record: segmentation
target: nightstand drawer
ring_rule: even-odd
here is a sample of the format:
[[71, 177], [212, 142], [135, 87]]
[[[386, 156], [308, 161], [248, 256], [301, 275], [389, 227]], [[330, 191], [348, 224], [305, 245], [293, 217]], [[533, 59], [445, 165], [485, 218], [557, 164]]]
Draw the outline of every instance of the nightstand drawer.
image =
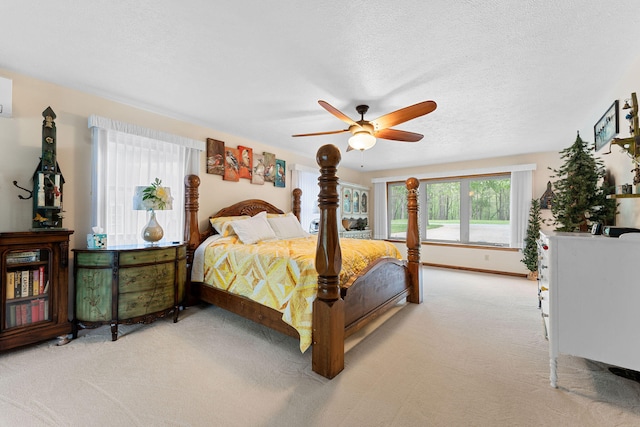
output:
[[172, 288], [175, 281], [175, 262], [166, 262], [161, 264], [154, 264], [141, 267], [121, 267], [119, 273], [119, 293], [152, 291], [159, 288]]
[[155, 263], [159, 263], [176, 260], [176, 248], [172, 247], [173, 248], [152, 249], [141, 251], [141, 250], [126, 252], [121, 252], [119, 258], [119, 263], [120, 267], [123, 267], [131, 265], [137, 265]]

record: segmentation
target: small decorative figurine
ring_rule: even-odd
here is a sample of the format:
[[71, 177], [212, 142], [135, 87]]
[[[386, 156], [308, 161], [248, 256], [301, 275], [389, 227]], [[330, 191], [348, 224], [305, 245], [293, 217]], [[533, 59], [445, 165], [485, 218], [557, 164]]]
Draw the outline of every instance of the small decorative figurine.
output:
[[16, 181], [13, 182], [15, 186], [30, 193], [29, 197], [17, 196], [23, 200], [33, 198], [33, 208], [32, 227], [35, 229], [62, 228], [63, 209], [62, 204], [62, 188], [64, 180], [57, 162], [56, 148], [56, 131], [55, 120], [56, 116], [50, 106], [42, 112], [44, 118], [42, 126], [42, 155], [39, 163], [33, 175], [33, 192], [19, 186]]

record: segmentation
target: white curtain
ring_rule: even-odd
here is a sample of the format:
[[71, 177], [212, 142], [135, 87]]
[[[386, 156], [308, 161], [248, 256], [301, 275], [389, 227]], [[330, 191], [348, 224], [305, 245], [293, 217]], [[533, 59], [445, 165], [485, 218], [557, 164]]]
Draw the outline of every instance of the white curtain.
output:
[[510, 224], [511, 228], [510, 239], [510, 247], [515, 248], [523, 248], [527, 228], [529, 212], [532, 198], [532, 170], [525, 170], [523, 171], [514, 171], [511, 173], [510, 210]]
[[205, 150], [205, 142], [181, 137], [98, 116], [90, 116], [88, 125], [92, 130], [93, 158], [92, 194], [92, 226], [101, 227], [107, 235], [108, 246], [144, 243], [141, 237], [141, 230], [148, 220], [147, 212], [133, 210], [133, 197], [136, 186], [148, 186], [157, 178], [161, 179], [163, 187], [169, 187], [173, 198], [173, 210], [156, 211], [157, 218], [164, 231], [164, 241], [183, 241], [184, 207], [184, 177], [188, 174], [199, 174], [200, 153]]
[[311, 168], [305, 167], [301, 165], [294, 165], [292, 172], [292, 182], [294, 188], [299, 188], [302, 190], [300, 223], [305, 231], [310, 231], [311, 220], [319, 218], [318, 197], [319, 190], [318, 179], [320, 172]]
[[376, 182], [373, 184], [374, 190], [374, 214], [373, 235], [374, 239], [388, 239], [387, 210], [387, 182]]

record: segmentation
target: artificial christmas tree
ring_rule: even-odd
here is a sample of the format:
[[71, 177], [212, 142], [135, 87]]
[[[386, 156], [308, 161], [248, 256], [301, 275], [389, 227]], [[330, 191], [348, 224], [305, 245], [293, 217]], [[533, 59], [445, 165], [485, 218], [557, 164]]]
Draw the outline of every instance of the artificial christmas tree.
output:
[[575, 143], [560, 152], [562, 158], [566, 162], [558, 169], [552, 169], [555, 174], [552, 178], [560, 178], [553, 183], [555, 196], [551, 209], [557, 231], [588, 231], [591, 224], [597, 222], [605, 224], [612, 224], [615, 217], [616, 205], [615, 201], [605, 198], [611, 192], [604, 178], [606, 173], [602, 161], [593, 157], [594, 150], [589, 144], [583, 141], [578, 133]]
[[533, 278], [537, 277], [538, 261], [537, 239], [539, 238], [541, 220], [540, 209], [540, 201], [534, 198], [531, 202], [528, 225], [524, 241], [523, 256], [522, 261], [530, 272], [529, 277]]

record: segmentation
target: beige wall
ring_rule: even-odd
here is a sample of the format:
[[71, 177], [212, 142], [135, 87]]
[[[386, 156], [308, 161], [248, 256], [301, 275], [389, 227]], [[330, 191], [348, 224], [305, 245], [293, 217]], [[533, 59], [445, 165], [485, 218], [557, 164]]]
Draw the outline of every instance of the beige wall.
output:
[[[64, 189], [65, 217], [64, 226], [76, 231], [70, 247], [83, 247], [83, 237], [90, 229], [91, 140], [87, 122], [89, 115], [94, 114], [202, 141], [209, 137], [221, 140], [230, 146], [247, 145], [258, 151], [271, 151], [287, 162], [288, 167], [296, 163], [317, 169], [315, 159], [302, 157], [296, 154], [197, 125], [49, 83], [1, 69], [0, 76], [13, 80], [13, 118], [0, 118], [0, 146], [4, 155], [0, 155], [0, 225], [0, 231], [15, 231], [28, 229], [31, 225], [31, 201], [19, 200], [18, 195], [25, 194], [11, 184], [15, 180], [24, 187], [31, 188], [31, 178], [41, 154], [41, 137], [42, 111], [50, 105], [57, 115], [58, 161], [66, 181]], [[542, 196], [551, 174], [547, 167], [556, 168], [561, 165], [558, 153], [551, 152], [436, 165], [407, 169], [362, 174], [358, 171], [341, 169], [339, 175], [342, 180], [369, 186], [372, 178], [480, 168], [534, 163], [538, 166], [534, 174], [534, 197]], [[285, 209], [290, 209], [291, 174], [287, 175], [287, 188], [283, 189], [270, 186], [255, 186], [245, 180], [235, 183], [222, 181], [221, 176], [205, 174], [205, 155], [201, 158], [200, 221], [201, 230], [206, 226], [206, 215], [239, 200], [259, 197]], [[425, 246], [422, 251], [424, 261], [448, 265], [518, 273], [525, 273], [520, 253], [482, 249], [452, 248]], [[640, 66], [640, 59], [619, 81], [613, 88], [594, 101], [594, 114], [576, 126], [586, 140], [591, 141], [593, 125], [615, 98], [623, 102], [636, 87]], [[618, 184], [632, 182], [631, 161], [616, 148], [612, 154], [603, 157], [607, 167], [612, 171]], [[621, 201], [618, 225], [640, 227], [638, 199]], [[622, 119], [622, 136], [628, 136], [626, 120]], [[574, 135], [563, 137], [568, 147], [573, 141]], [[542, 215], [549, 218], [549, 210]]]
[[[284, 159], [288, 166], [299, 164], [318, 169], [315, 159], [302, 157], [293, 153], [196, 125], [46, 82], [0, 69], [0, 77], [13, 79], [13, 118], [0, 118], [0, 146], [4, 155], [0, 155], [0, 211], [0, 231], [13, 231], [26, 230], [31, 227], [32, 209], [31, 200], [23, 201], [17, 196], [27, 194], [12, 185], [13, 180], [26, 189], [32, 186], [31, 178], [41, 155], [41, 140], [42, 112], [50, 105], [56, 114], [58, 161], [65, 180], [64, 193], [64, 227], [75, 230], [70, 247], [83, 247], [85, 234], [90, 231], [91, 184], [91, 138], [87, 123], [89, 115], [95, 114], [149, 128], [203, 141], [208, 137], [221, 140], [230, 146], [247, 145], [258, 151], [274, 152], [278, 158]], [[291, 206], [291, 173], [287, 175], [287, 187], [283, 189], [268, 185], [261, 186], [253, 185], [247, 180], [236, 182], [224, 182], [220, 176], [206, 174], [205, 155], [201, 158], [200, 217], [201, 229], [206, 228], [206, 217], [221, 208], [239, 200], [260, 197], [287, 211]], [[342, 168], [339, 177], [352, 182], [360, 183], [360, 173]]]

